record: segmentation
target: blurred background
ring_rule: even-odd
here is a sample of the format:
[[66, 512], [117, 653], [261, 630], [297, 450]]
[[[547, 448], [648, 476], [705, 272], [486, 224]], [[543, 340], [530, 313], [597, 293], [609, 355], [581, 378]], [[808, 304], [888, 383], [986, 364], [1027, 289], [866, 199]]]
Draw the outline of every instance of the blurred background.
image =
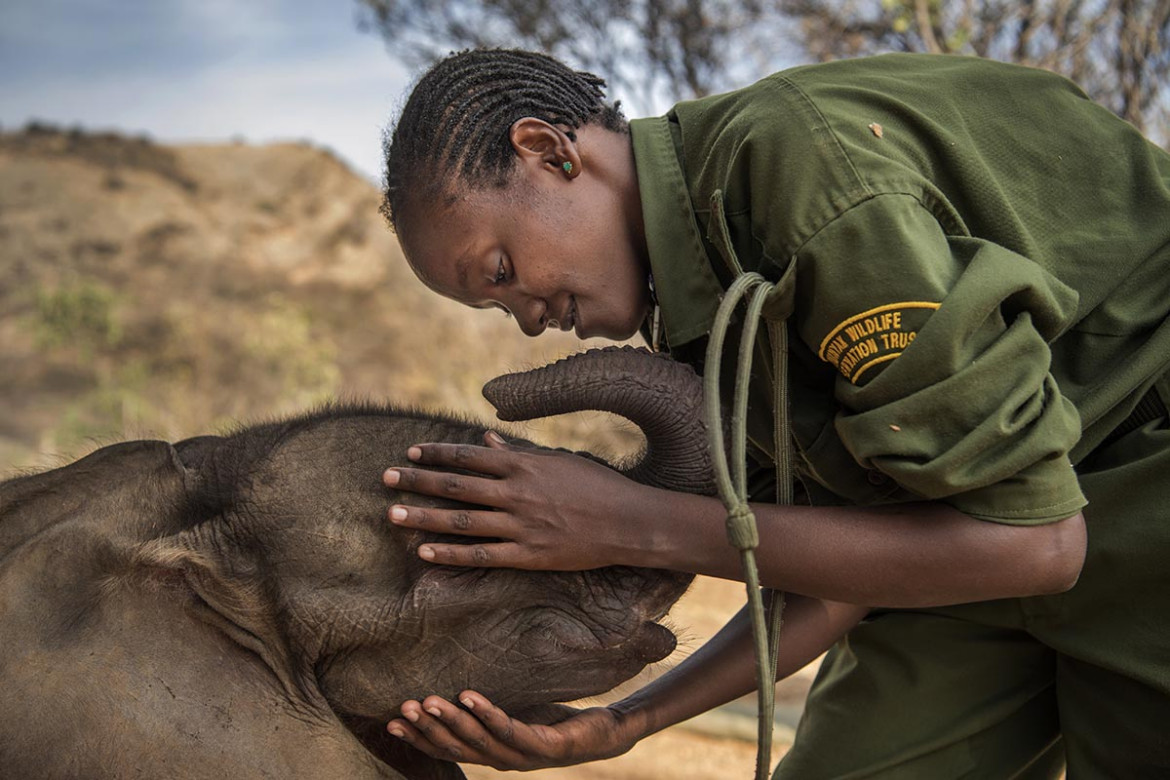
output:
[[[727, 89], [792, 64], [887, 51], [932, 51], [1007, 59], [1063, 72], [1158, 143], [1169, 142], [1170, 6], [1165, 0], [591, 0], [492, 0], [488, 2], [412, 0], [6, 0], [0, 6], [0, 470], [47, 466], [115, 437], [154, 436], [171, 439], [296, 410], [333, 396], [387, 397], [406, 403], [488, 413], [477, 391], [486, 378], [579, 348], [571, 338], [526, 339], [496, 313], [464, 311], [429, 294], [405, 271], [393, 237], [377, 214], [382, 135], [415, 76], [434, 58], [466, 46], [505, 45], [545, 50], [606, 77], [631, 117], [661, 112], [675, 100]], [[637, 447], [629, 432], [594, 447]], [[573, 422], [572, 436], [600, 426]]]
[[[378, 214], [382, 135], [414, 78], [435, 57], [467, 46], [496, 45], [541, 49], [604, 76], [629, 117], [660, 113], [676, 100], [728, 89], [789, 65], [888, 51], [924, 51], [990, 57], [1048, 68], [1072, 77], [1097, 100], [1139, 127], [1157, 144], [1170, 144], [1170, 1], [1152, 0], [448, 0], [0, 0], [0, 478], [64, 463], [112, 440], [147, 437], [173, 440], [302, 410], [329, 398], [370, 398], [491, 418], [478, 389], [499, 373], [543, 363], [584, 346], [564, 333], [530, 341], [498, 313], [467, 310], [425, 291], [406, 268], [394, 238]], [[658, 777], [668, 763], [675, 776], [715, 778], [750, 773], [752, 747], [725, 737], [737, 729], [715, 719], [685, 738], [666, 732], [629, 755], [585, 770], [546, 773], [548, 777]], [[512, 430], [539, 441], [620, 456], [639, 447], [638, 433], [604, 415], [576, 415]], [[692, 649], [739, 606], [740, 586], [702, 580], [675, 617]], [[781, 689], [782, 741], [797, 717], [810, 670]]]

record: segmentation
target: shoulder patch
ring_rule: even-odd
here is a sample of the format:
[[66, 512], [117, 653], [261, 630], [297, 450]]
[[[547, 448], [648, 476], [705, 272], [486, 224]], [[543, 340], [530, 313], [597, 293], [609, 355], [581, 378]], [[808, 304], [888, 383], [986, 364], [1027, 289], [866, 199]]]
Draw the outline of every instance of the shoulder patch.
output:
[[939, 303], [919, 301], [908, 301], [882, 305], [849, 317], [833, 328], [820, 344], [818, 355], [820, 359], [835, 366], [842, 375], [852, 383], [857, 384], [862, 375], [873, 366], [895, 359], [915, 338], [930, 312], [939, 308]]

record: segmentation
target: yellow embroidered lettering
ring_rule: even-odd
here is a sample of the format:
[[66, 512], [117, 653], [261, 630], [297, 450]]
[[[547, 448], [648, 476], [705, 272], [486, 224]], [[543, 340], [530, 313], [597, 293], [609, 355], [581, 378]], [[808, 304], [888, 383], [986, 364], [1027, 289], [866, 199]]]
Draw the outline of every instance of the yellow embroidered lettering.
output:
[[883, 350], [896, 349], [900, 350], [906, 348], [913, 339], [915, 335], [915, 331], [905, 332], [898, 332], [894, 332], [881, 334], [882, 344]]
[[931, 312], [938, 308], [941, 304], [925, 301], [908, 301], [880, 306], [847, 318], [831, 330], [821, 342], [818, 352], [820, 358], [836, 367], [846, 378], [855, 383], [869, 368], [895, 359], [912, 343]]
[[826, 355], [825, 359], [830, 362], [836, 363], [842, 353], [848, 346], [844, 338], [838, 336], [830, 343], [826, 351]]
[[850, 352], [842, 358], [838, 366], [841, 373], [847, 378], [849, 378], [853, 369], [857, 363], [858, 357], [856, 353]]

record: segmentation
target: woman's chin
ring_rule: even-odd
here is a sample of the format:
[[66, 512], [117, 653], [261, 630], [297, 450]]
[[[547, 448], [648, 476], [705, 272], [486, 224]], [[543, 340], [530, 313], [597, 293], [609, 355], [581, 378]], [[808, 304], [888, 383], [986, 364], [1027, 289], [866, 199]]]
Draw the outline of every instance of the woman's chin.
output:
[[639, 332], [645, 320], [645, 316], [605, 318], [601, 317], [594, 319], [587, 316], [582, 317], [578, 310], [578, 317], [573, 327], [574, 334], [580, 339], [602, 338], [611, 341], [624, 341], [634, 338]]

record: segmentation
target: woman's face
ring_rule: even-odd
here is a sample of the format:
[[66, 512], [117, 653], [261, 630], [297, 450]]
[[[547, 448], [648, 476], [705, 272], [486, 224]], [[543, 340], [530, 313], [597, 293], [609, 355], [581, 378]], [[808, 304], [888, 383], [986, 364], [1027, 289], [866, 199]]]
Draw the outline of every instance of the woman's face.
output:
[[[463, 189], [450, 204], [421, 204], [400, 219], [399, 235], [406, 256], [419, 278], [438, 293], [476, 308], [496, 307], [511, 313], [524, 333], [535, 337], [549, 327], [575, 331], [579, 337], [629, 338], [636, 332], [649, 311], [648, 269], [640, 208], [628, 136], [591, 126], [581, 129], [571, 151], [562, 155], [554, 144], [532, 152], [523, 146], [510, 182], [504, 189]], [[561, 166], [565, 158], [574, 162], [575, 173], [567, 174]]]

